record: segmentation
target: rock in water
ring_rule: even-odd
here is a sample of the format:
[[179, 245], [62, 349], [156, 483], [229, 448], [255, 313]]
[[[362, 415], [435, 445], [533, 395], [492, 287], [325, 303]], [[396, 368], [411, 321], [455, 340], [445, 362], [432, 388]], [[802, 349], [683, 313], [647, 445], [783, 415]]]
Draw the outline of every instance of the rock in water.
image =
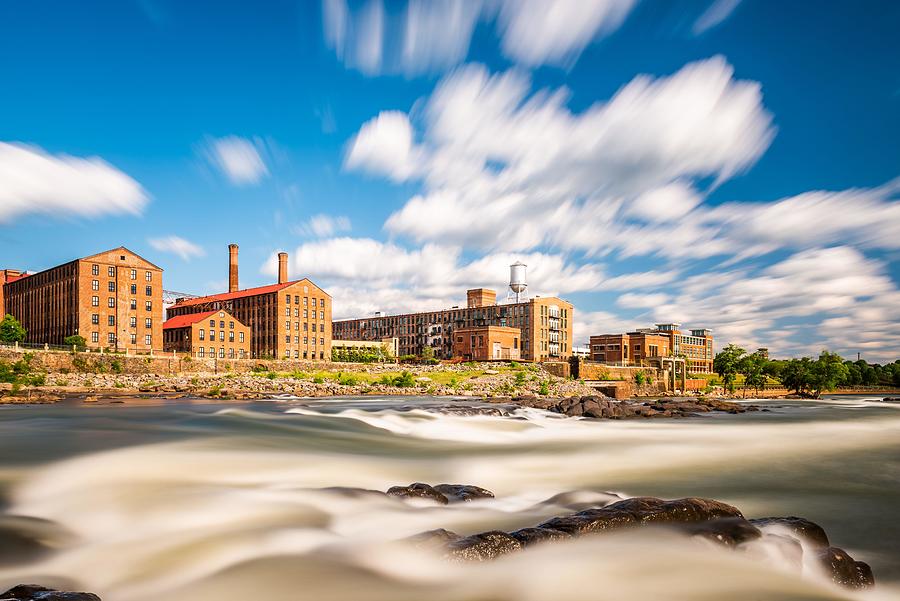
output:
[[429, 499], [441, 504], [445, 505], [449, 503], [448, 498], [443, 494], [430, 485], [422, 483], [414, 483], [408, 486], [396, 486], [389, 488], [386, 495], [407, 498], [420, 498]]
[[807, 519], [792, 516], [790, 517], [775, 517], [757, 518], [749, 521], [758, 527], [773, 526], [779, 526], [785, 528], [793, 534], [803, 539], [809, 543], [814, 547], [819, 549], [826, 548], [830, 546], [829, 540], [823, 528], [817, 524]]
[[523, 545], [518, 540], [508, 533], [501, 531], [490, 531], [477, 534], [450, 542], [447, 547], [447, 557], [456, 560], [481, 561], [492, 559], [502, 555], [523, 549]]
[[707, 521], [682, 524], [679, 529], [693, 536], [698, 536], [727, 547], [732, 548], [749, 541], [761, 538], [762, 534], [758, 528], [743, 518], [731, 517]]
[[458, 540], [462, 538], [459, 534], [442, 528], [426, 531], [409, 537], [405, 540], [411, 543], [418, 548], [433, 549], [439, 549], [447, 546], [448, 543]]
[[100, 597], [92, 593], [78, 592], [64, 592], [51, 589], [37, 585], [19, 585], [1, 594], [0, 595], [0, 601], [101, 601]]
[[451, 502], [467, 502], [477, 499], [494, 498], [494, 494], [489, 490], [473, 485], [451, 484], [438, 484], [433, 489], [442, 494]]
[[510, 533], [510, 535], [518, 541], [524, 548], [535, 544], [553, 542], [572, 538], [571, 534], [561, 531], [537, 527], [539, 528], [524, 528]]
[[848, 588], [867, 588], [874, 585], [874, 577], [870, 566], [864, 562], [856, 561], [840, 548], [830, 547], [819, 552], [819, 558], [823, 565], [830, 574], [835, 583]]

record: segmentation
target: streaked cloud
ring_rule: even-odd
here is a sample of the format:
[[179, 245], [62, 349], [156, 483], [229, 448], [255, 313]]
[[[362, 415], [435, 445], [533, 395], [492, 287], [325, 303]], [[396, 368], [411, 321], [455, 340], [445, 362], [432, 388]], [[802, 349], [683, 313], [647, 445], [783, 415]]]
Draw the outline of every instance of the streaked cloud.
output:
[[6, 222], [27, 214], [41, 214], [53, 217], [99, 217], [104, 215], [125, 214], [140, 215], [149, 200], [147, 193], [138, 182], [99, 157], [80, 158], [64, 154], [52, 154], [39, 147], [18, 143], [0, 142], [0, 222]]
[[257, 139], [252, 140], [236, 136], [229, 136], [221, 138], [208, 138], [205, 148], [205, 154], [209, 161], [225, 175], [230, 182], [236, 185], [248, 185], [255, 184], [268, 175], [269, 171], [262, 155], [264, 145], [261, 140]]
[[695, 22], [692, 29], [694, 35], [700, 35], [708, 30], [717, 26], [729, 18], [740, 4], [742, 0], [714, 0]]
[[351, 223], [349, 218], [345, 216], [334, 216], [323, 214], [316, 214], [295, 230], [302, 235], [323, 238], [334, 236], [335, 234], [347, 232], [351, 230]]
[[148, 243], [157, 251], [169, 253], [177, 255], [183, 260], [188, 261], [195, 257], [201, 257], [206, 255], [205, 250], [198, 245], [178, 236], [172, 235], [167, 237], [152, 238], [148, 239]]

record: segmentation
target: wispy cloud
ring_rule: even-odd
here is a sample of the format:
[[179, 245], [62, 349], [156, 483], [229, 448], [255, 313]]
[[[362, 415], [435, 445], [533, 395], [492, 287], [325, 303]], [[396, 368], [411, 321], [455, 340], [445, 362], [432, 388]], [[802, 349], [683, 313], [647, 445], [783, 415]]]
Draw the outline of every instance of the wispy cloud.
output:
[[312, 236], [321, 238], [330, 237], [338, 233], [344, 233], [351, 230], [351, 223], [349, 218], [345, 216], [332, 216], [324, 214], [319, 214], [310, 218], [307, 222], [296, 228], [297, 233], [307, 236]]
[[148, 201], [148, 196], [140, 184], [99, 157], [81, 158], [63, 154], [51, 154], [38, 147], [15, 143], [0, 142], [0, 223], [25, 214], [38, 213], [55, 217], [65, 216], [97, 217], [109, 214], [140, 214]]
[[235, 136], [228, 136], [221, 138], [212, 138], [208, 139], [204, 148], [204, 152], [208, 160], [216, 167], [233, 183], [237, 185], [244, 185], [255, 184], [270, 173], [262, 155], [265, 146], [261, 140], [257, 139], [252, 140]]
[[729, 18], [740, 4], [742, 0], [715, 0], [695, 22], [692, 28], [694, 35], [700, 35], [710, 29], [714, 28]]
[[191, 258], [205, 256], [206, 252], [203, 248], [179, 236], [172, 235], [164, 237], [148, 239], [148, 243], [157, 251], [171, 253], [179, 256], [182, 260], [189, 261]]

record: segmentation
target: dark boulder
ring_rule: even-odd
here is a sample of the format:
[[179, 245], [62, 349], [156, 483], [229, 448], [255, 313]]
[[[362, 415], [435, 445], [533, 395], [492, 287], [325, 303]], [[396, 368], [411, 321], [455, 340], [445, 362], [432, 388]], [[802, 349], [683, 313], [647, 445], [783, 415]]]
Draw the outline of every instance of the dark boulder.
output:
[[389, 488], [386, 495], [404, 498], [420, 498], [429, 499], [445, 506], [449, 501], [447, 497], [428, 484], [420, 483], [414, 483], [408, 486], [396, 486]]
[[438, 549], [446, 546], [450, 542], [458, 540], [462, 537], [456, 533], [441, 528], [423, 532], [404, 539], [417, 547], [429, 549]]
[[560, 541], [572, 538], [572, 534], [558, 530], [536, 527], [518, 529], [509, 534], [518, 541], [524, 547], [528, 547], [536, 544]]
[[447, 557], [454, 560], [477, 561], [489, 560], [511, 552], [523, 549], [522, 543], [508, 533], [501, 531], [488, 531], [463, 538], [450, 542], [447, 546]]
[[494, 498], [494, 494], [488, 490], [474, 485], [452, 484], [438, 484], [433, 489], [447, 498], [449, 502], [467, 502], [477, 499]]
[[780, 526], [785, 528], [795, 535], [803, 539], [818, 549], [826, 548], [830, 546], [829, 540], [825, 531], [821, 526], [807, 519], [798, 517], [790, 516], [792, 517], [769, 517], [753, 519], [749, 521], [758, 527], [773, 526]]
[[763, 535], [759, 529], [743, 518], [731, 517], [706, 521], [681, 524], [677, 528], [685, 533], [703, 538], [727, 547], [732, 548], [749, 541], [758, 539]]
[[100, 597], [92, 593], [78, 592], [63, 592], [36, 585], [19, 585], [3, 593], [0, 593], [0, 601], [101, 601]]
[[869, 565], [860, 561], [856, 561], [840, 548], [830, 547], [820, 551], [818, 557], [824, 567], [831, 575], [833, 581], [839, 585], [850, 588], [867, 588], [874, 585], [874, 576]]
[[730, 517], [744, 518], [737, 508], [714, 500], [698, 498], [686, 498], [668, 501], [650, 497], [636, 497], [616, 502], [607, 506], [603, 510], [631, 513], [637, 523], [670, 522], [697, 522]]

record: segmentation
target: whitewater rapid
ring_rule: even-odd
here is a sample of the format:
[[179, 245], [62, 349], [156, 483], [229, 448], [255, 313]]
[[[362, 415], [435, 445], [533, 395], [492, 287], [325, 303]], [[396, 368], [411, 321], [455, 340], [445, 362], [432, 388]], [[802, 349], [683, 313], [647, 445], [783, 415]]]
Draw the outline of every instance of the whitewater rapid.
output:
[[[293, 599], [327, 600], [648, 599], [898, 599], [900, 539], [900, 407], [865, 399], [837, 398], [819, 403], [771, 403], [770, 412], [672, 421], [596, 421], [571, 419], [527, 408], [508, 416], [439, 414], [423, 409], [400, 410], [391, 399], [284, 400], [240, 406], [76, 407], [20, 408], [0, 411], [0, 479], [6, 504], [2, 513], [46, 520], [59, 533], [56, 551], [24, 563], [0, 566], [0, 587], [30, 581], [97, 592], [105, 601]], [[746, 516], [801, 515], [823, 524], [836, 545], [874, 566], [878, 587], [863, 594], [837, 589], [809, 563], [797, 567], [776, 548], [759, 542], [743, 554], [677, 535], [631, 531], [540, 546], [484, 564], [455, 564], [397, 541], [428, 529], [445, 528], [462, 534], [533, 526], [552, 516], [634, 495], [711, 497], [738, 506]], [[416, 481], [476, 484], [492, 490], [497, 498], [444, 506], [352, 492], [337, 487], [379, 490]]]

